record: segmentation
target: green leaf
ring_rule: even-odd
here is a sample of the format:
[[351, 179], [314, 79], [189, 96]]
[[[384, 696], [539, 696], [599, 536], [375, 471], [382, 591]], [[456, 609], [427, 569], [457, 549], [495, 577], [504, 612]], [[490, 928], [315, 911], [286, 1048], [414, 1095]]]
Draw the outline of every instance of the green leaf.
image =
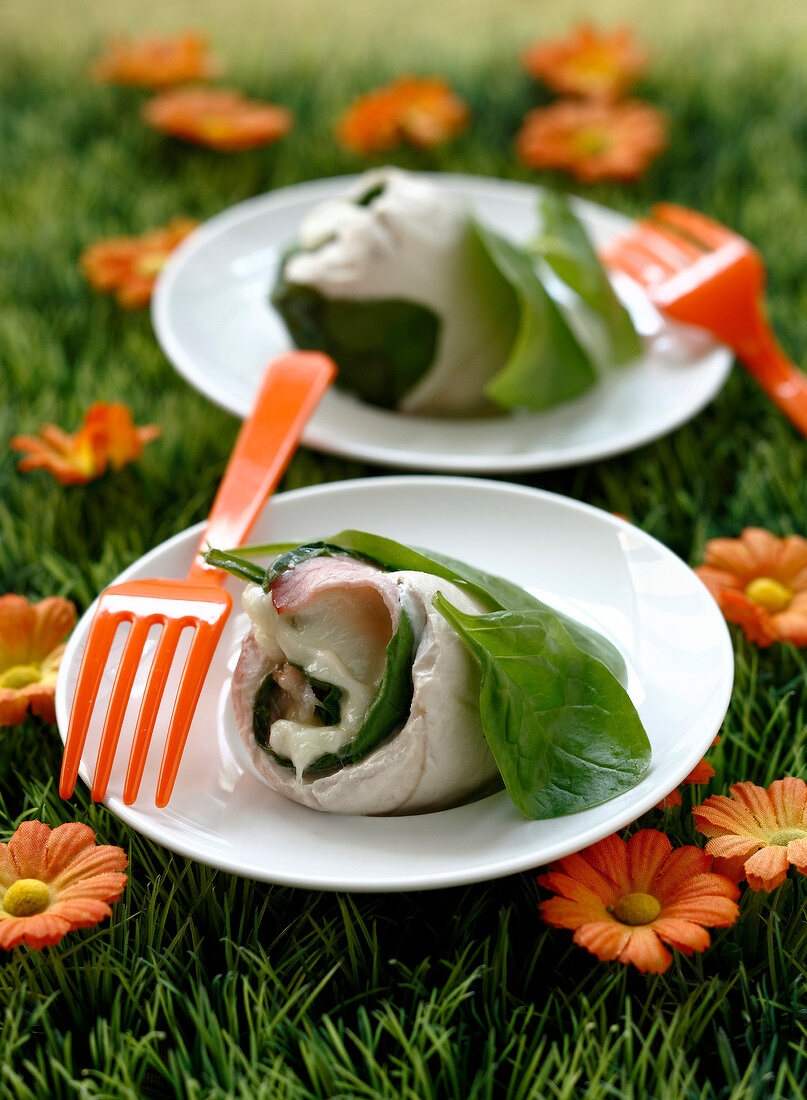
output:
[[285, 280], [285, 262], [270, 300], [282, 317], [297, 347], [323, 351], [334, 359], [339, 369], [336, 384], [369, 402], [387, 408], [395, 408], [433, 364], [440, 328], [440, 320], [434, 311], [416, 302], [392, 299], [365, 300], [328, 298], [312, 288]]
[[[466, 591], [490, 610], [539, 610], [552, 613], [570, 634], [578, 646], [605, 664], [619, 680], [624, 681], [626, 674], [625, 662], [617, 648], [597, 631], [550, 607], [513, 582], [437, 552], [410, 547], [382, 536], [356, 530], [345, 530], [324, 541], [311, 542], [289, 549], [288, 544], [273, 544], [243, 548], [240, 553], [274, 557], [269, 569], [259, 571], [265, 591], [278, 574], [310, 558], [347, 553], [393, 571], [404, 570], [422, 571], [450, 581]], [[239, 575], [257, 567], [245, 561], [243, 570], [238, 566], [239, 556], [233, 552], [223, 554], [213, 551], [205, 559]]]
[[524, 815], [535, 820], [554, 817], [593, 807], [632, 788], [646, 772], [651, 756], [650, 743], [628, 694], [603, 664], [580, 649], [555, 616], [542, 611], [503, 611], [480, 615], [462, 614], [438, 592], [433, 603], [458, 634], [481, 668], [480, 713], [483, 729], [511, 799]]
[[417, 570], [439, 576], [456, 584], [491, 610], [538, 610], [553, 614], [581, 648], [606, 665], [620, 681], [627, 675], [623, 657], [616, 647], [595, 630], [550, 607], [513, 582], [437, 552], [412, 548], [380, 536], [354, 530], [346, 530], [332, 537], [328, 542], [350, 552], [378, 562], [392, 570]]
[[530, 251], [544, 259], [559, 278], [576, 293], [602, 320], [608, 341], [610, 362], [619, 364], [635, 358], [642, 350], [641, 340], [629, 314], [617, 296], [583, 226], [573, 213], [566, 198], [558, 192], [546, 189], [538, 202], [543, 225], [541, 231], [529, 246]]
[[476, 222], [471, 222], [479, 244], [515, 292], [519, 307], [519, 324], [508, 358], [502, 369], [488, 384], [485, 392], [489, 399], [504, 409], [520, 407], [538, 411], [579, 396], [595, 383], [596, 372], [589, 356], [580, 344], [559, 309], [544, 287], [527, 253]]

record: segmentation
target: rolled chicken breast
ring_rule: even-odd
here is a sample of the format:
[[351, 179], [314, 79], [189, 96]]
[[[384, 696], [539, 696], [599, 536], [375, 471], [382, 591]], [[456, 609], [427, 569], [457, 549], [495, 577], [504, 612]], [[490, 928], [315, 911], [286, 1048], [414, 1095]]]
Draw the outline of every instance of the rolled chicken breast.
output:
[[310, 558], [276, 576], [267, 590], [255, 583], [245, 587], [242, 603], [252, 623], [233, 676], [232, 698], [237, 728], [256, 770], [273, 790], [312, 809], [349, 814], [409, 814], [447, 808], [502, 786], [500, 774], [483, 733], [478, 705], [479, 673], [455, 631], [431, 604], [439, 590], [461, 611], [476, 614], [481, 605], [454, 584], [431, 574], [412, 571], [389, 572], [350, 555]]

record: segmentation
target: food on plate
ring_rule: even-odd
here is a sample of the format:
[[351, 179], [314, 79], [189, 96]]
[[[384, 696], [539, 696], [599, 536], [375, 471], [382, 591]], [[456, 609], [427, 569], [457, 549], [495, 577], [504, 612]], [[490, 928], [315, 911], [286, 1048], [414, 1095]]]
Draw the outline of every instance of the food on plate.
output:
[[232, 700], [237, 728], [255, 769], [274, 791], [314, 809], [351, 814], [410, 814], [448, 808], [505, 786], [516, 806], [529, 818], [548, 818], [596, 805], [634, 786], [648, 768], [651, 746], [624, 686], [625, 664], [617, 649], [597, 632], [552, 609], [513, 583], [437, 553], [422, 551], [367, 532], [345, 531], [331, 538], [301, 545], [253, 548], [251, 555], [272, 555], [269, 567], [230, 551], [208, 550], [206, 561], [247, 581], [241, 602], [252, 623], [233, 675]]
[[640, 353], [640, 342], [629, 316], [615, 294], [582, 226], [560, 194], [539, 191], [540, 232], [526, 246], [517, 246], [478, 221], [432, 178], [389, 167], [367, 172], [346, 189], [344, 197], [317, 205], [300, 225], [297, 240], [284, 257], [270, 298], [297, 346], [325, 351], [339, 364], [338, 384], [369, 403], [407, 413], [428, 416], [472, 416], [519, 409], [538, 411], [579, 396], [595, 384], [601, 365], [624, 362]]

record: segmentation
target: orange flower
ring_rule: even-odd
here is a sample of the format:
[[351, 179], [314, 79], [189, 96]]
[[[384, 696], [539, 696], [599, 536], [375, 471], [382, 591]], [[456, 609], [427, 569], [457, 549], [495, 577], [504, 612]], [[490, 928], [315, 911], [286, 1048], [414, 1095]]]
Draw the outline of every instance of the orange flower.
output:
[[275, 142], [286, 135], [293, 127], [294, 115], [285, 107], [248, 99], [234, 89], [191, 87], [162, 93], [149, 100], [143, 108], [143, 118], [152, 127], [166, 134], [225, 152], [242, 151]]
[[745, 878], [753, 890], [772, 890], [783, 883], [790, 863], [803, 874], [807, 874], [807, 784], [800, 778], [788, 777], [773, 782], [767, 790], [750, 782], [737, 783], [730, 787], [730, 796], [712, 795], [701, 805], [693, 808], [696, 828], [708, 838], [705, 850], [715, 856], [715, 865], [721, 872], [738, 881]]
[[406, 142], [420, 148], [431, 148], [453, 137], [465, 128], [469, 118], [467, 106], [442, 79], [405, 76], [389, 84], [373, 90], [357, 99], [337, 123], [337, 137], [344, 147], [357, 154], [369, 154], [391, 150]]
[[206, 38], [192, 31], [173, 36], [165, 37], [150, 35], [134, 40], [124, 37], [113, 39], [107, 45], [107, 53], [94, 61], [90, 70], [91, 77], [99, 82], [148, 89], [160, 88], [207, 78], [216, 75], [218, 67], [208, 55]]
[[694, 569], [718, 603], [727, 621], [740, 624], [749, 641], [765, 647], [776, 641], [788, 641], [798, 646], [807, 646], [807, 539], [796, 535], [780, 538], [761, 528], [746, 528], [738, 539], [720, 538], [707, 541], [703, 565]]
[[63, 643], [76, 622], [76, 609], [72, 602], [60, 597], [49, 597], [33, 604], [20, 595], [6, 594], [0, 598], [0, 726], [21, 723], [28, 709], [49, 722], [55, 722], [54, 696], [58, 670], [65, 647]]
[[172, 250], [195, 228], [197, 222], [184, 217], [175, 217], [164, 227], [149, 231], [140, 236], [126, 236], [97, 241], [84, 250], [79, 261], [81, 269], [92, 287], [100, 292], [114, 292], [118, 303], [127, 308], [140, 308], [149, 303], [156, 278]]
[[664, 116], [654, 108], [640, 101], [629, 101], [612, 105], [598, 102], [563, 100], [547, 107], [534, 109], [527, 114], [516, 139], [517, 153], [527, 166], [534, 169], [557, 169], [567, 171], [586, 182], [608, 179], [634, 180], [643, 173], [652, 159], [662, 151], [666, 143], [666, 127]]
[[120, 898], [128, 878], [122, 873], [128, 862], [125, 852], [117, 846], [96, 845], [94, 830], [82, 823], [68, 823], [53, 829], [40, 821], [23, 821], [9, 842], [0, 844], [0, 947], [10, 949], [22, 943], [36, 949], [57, 943], [65, 934], [78, 928], [91, 926], [111, 915], [110, 903]]
[[592, 952], [599, 959], [633, 963], [641, 972], [662, 973], [671, 965], [672, 957], [664, 943], [688, 955], [707, 949], [711, 940], [705, 926], [718, 927], [732, 925], [740, 913], [735, 901], [740, 891], [727, 877], [710, 872], [711, 858], [702, 849], [689, 845], [673, 850], [668, 838], [661, 831], [644, 829], [636, 833], [626, 842], [615, 834], [559, 862], [536, 881], [558, 895], [540, 903], [541, 916], [550, 925], [574, 930], [574, 942]]
[[553, 90], [562, 94], [592, 99], [615, 100], [620, 98], [646, 66], [648, 59], [647, 53], [637, 42], [630, 29], [622, 28], [603, 34], [588, 24], [581, 24], [568, 36], [560, 39], [536, 43], [527, 48], [523, 56], [523, 63], [526, 70]]
[[[714, 768], [704, 757], [683, 780], [681, 784], [702, 785], [709, 783], [715, 774]], [[676, 788], [657, 805], [655, 809], [665, 809], [682, 805], [680, 788]], [[719, 734], [712, 742], [712, 747], [718, 744], [720, 740]]]
[[85, 483], [102, 475], [108, 467], [117, 470], [140, 457], [145, 444], [159, 436], [161, 430], [155, 425], [135, 427], [129, 408], [120, 403], [95, 402], [86, 413], [82, 426], [76, 433], [68, 434], [55, 425], [45, 424], [38, 435], [21, 435], [13, 437], [10, 442], [12, 448], [26, 454], [18, 465], [21, 472], [39, 468], [48, 470], [63, 485]]

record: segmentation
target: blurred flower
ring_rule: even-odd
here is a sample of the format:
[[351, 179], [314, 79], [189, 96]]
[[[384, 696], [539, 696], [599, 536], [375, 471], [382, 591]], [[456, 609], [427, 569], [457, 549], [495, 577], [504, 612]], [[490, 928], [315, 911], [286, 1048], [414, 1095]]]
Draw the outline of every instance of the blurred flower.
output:
[[373, 90], [355, 100], [337, 123], [337, 137], [341, 144], [350, 151], [360, 155], [393, 150], [405, 142], [420, 148], [431, 148], [457, 135], [468, 125], [468, 107], [442, 79], [404, 76], [389, 84]]
[[800, 778], [789, 777], [772, 782], [767, 790], [750, 782], [737, 783], [730, 787], [730, 796], [712, 795], [702, 805], [692, 808], [696, 826], [707, 838], [706, 851], [715, 857], [715, 867], [735, 881], [745, 878], [753, 890], [772, 890], [783, 883], [790, 863], [803, 874], [807, 874], [807, 784]]
[[788, 641], [798, 646], [807, 646], [807, 539], [796, 535], [780, 538], [761, 528], [744, 529], [739, 539], [719, 538], [707, 541], [703, 564], [694, 570], [718, 603], [726, 619], [741, 626], [748, 640], [767, 647], [775, 641]]
[[0, 947], [10, 949], [22, 943], [36, 949], [57, 943], [65, 934], [78, 928], [91, 926], [111, 915], [110, 903], [119, 899], [128, 878], [123, 872], [129, 861], [120, 847], [96, 844], [94, 831], [83, 823], [67, 823], [52, 829], [40, 821], [23, 821], [9, 842], [0, 844]]
[[54, 696], [58, 671], [65, 647], [63, 643], [75, 624], [76, 610], [72, 602], [60, 597], [48, 597], [33, 604], [20, 595], [7, 594], [0, 597], [0, 726], [13, 725], [23, 721], [28, 709], [49, 722], [55, 722]]
[[528, 47], [523, 56], [523, 64], [528, 73], [558, 93], [591, 99], [614, 100], [621, 98], [646, 66], [648, 59], [647, 51], [639, 45], [630, 29], [622, 28], [609, 32], [600, 32], [588, 24], [581, 24], [569, 35], [560, 39], [536, 43]]
[[90, 76], [98, 82], [148, 89], [156, 89], [203, 79], [216, 75], [218, 67], [207, 52], [208, 43], [204, 36], [190, 32], [167, 37], [148, 35], [135, 40], [125, 37], [113, 38], [107, 45], [107, 53], [94, 61], [90, 69]]
[[550, 925], [574, 930], [574, 941], [601, 959], [632, 963], [642, 972], [662, 973], [671, 965], [672, 957], [664, 943], [688, 955], [706, 949], [711, 941], [705, 926], [721, 927], [733, 924], [739, 914], [735, 899], [740, 895], [735, 885], [726, 877], [710, 872], [711, 858], [699, 847], [685, 846], [673, 850], [669, 840], [661, 831], [642, 829], [626, 842], [615, 834], [557, 862], [537, 882], [558, 895], [539, 904], [542, 917]]
[[199, 144], [224, 152], [242, 151], [275, 142], [285, 136], [293, 128], [294, 116], [290, 110], [282, 106], [248, 99], [234, 89], [191, 87], [161, 93], [150, 100], [143, 107], [143, 118], [152, 127], [168, 135]]
[[121, 403], [95, 402], [85, 414], [82, 426], [76, 433], [68, 434], [55, 425], [45, 424], [37, 435], [20, 435], [12, 438], [10, 444], [13, 449], [26, 454], [18, 464], [20, 470], [46, 469], [63, 485], [85, 483], [100, 476], [110, 467], [117, 470], [140, 457], [145, 444], [159, 436], [160, 428], [154, 424], [136, 428], [129, 409]]
[[543, 108], [537, 108], [527, 113], [516, 139], [516, 150], [523, 162], [532, 169], [556, 169], [570, 172], [585, 183], [606, 179], [634, 180], [643, 173], [652, 159], [667, 145], [665, 116], [649, 105], [636, 100], [613, 104], [584, 101], [562, 100]]
[[164, 227], [148, 231], [140, 236], [128, 236], [99, 240], [85, 249], [80, 258], [80, 266], [91, 287], [102, 292], [114, 292], [118, 303], [127, 308], [139, 308], [148, 304], [157, 277], [170, 253], [197, 225], [196, 221], [183, 217], [175, 217]]
[[[715, 774], [714, 768], [704, 757], [682, 781], [682, 784], [701, 785], [709, 783]], [[680, 788], [676, 788], [655, 807], [660, 810], [682, 805]], [[714, 739], [711, 747], [716, 746], [720, 740], [719, 734]]]

